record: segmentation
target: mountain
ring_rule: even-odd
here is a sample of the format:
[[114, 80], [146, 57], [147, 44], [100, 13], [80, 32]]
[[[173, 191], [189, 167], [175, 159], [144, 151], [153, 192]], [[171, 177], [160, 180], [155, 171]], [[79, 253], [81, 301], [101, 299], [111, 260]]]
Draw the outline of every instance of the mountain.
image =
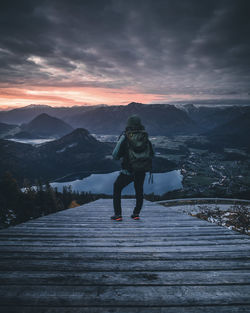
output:
[[100, 134], [119, 134], [125, 129], [127, 118], [133, 114], [138, 114], [150, 135], [165, 135], [188, 134], [197, 132], [197, 127], [195, 122], [191, 120], [187, 113], [180, 109], [179, 109], [172, 105], [161, 104], [147, 105], [133, 102], [125, 106], [111, 106], [96, 108], [96, 109], [72, 116], [66, 120], [76, 127], [83, 127], [88, 129], [91, 133]]
[[97, 152], [101, 154], [104, 153], [112, 153], [110, 144], [101, 142], [94, 138], [87, 130], [82, 128], [79, 128], [59, 139], [44, 144], [40, 147], [40, 151], [48, 153], [56, 153], [57, 155], [68, 152], [76, 154], [83, 153], [90, 153]]
[[200, 128], [202, 132], [218, 127], [240, 116], [245, 113], [250, 112], [250, 106], [196, 106], [192, 104], [185, 104], [182, 108], [188, 115]]
[[250, 111], [238, 116], [228, 122], [221, 125], [206, 133], [205, 134], [211, 142], [212, 142], [232, 147], [232, 146], [237, 147], [245, 147], [250, 148], [249, 133], [250, 135]]
[[98, 172], [113, 171], [118, 169], [119, 165], [109, 158], [112, 152], [113, 146], [109, 144], [100, 142], [90, 135], [88, 131], [84, 129], [76, 129], [71, 133], [57, 140], [40, 145], [35, 147], [28, 144], [24, 144], [5, 140], [0, 140], [0, 149], [1, 153], [0, 166], [0, 177], [6, 171], [11, 171], [14, 176], [23, 184], [23, 178], [27, 178], [34, 182], [36, 179], [47, 180], [54, 180], [67, 175], [85, 176], [92, 172]]
[[62, 136], [72, 131], [73, 129], [70, 125], [59, 119], [54, 117], [52, 117], [45, 113], [42, 113], [36, 117], [30, 122], [27, 124], [22, 125], [21, 128], [22, 132], [25, 132], [30, 134], [33, 136], [42, 137], [59, 136], [57, 137]]
[[41, 145], [38, 150], [41, 164], [44, 168], [49, 168], [49, 172], [51, 171], [54, 177], [61, 177], [73, 173], [80, 174], [94, 172], [102, 172], [117, 169], [117, 165], [109, 158], [107, 156], [111, 155], [113, 146], [107, 143], [100, 142], [90, 135], [86, 129], [76, 129], [71, 133], [57, 140]]

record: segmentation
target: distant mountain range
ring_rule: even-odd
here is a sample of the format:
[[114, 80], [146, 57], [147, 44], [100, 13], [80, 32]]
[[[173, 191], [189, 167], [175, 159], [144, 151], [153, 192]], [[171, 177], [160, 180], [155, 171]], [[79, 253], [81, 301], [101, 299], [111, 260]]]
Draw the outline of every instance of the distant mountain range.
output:
[[[240, 116], [245, 113], [250, 112], [250, 106], [217, 106], [213, 107], [203, 106], [196, 106], [192, 104], [188, 104], [178, 108], [173, 105], [165, 104], [157, 104], [149, 105], [133, 102], [127, 105], [107, 106], [103, 105], [97, 106], [63, 107], [57, 108], [44, 105], [37, 106], [33, 105], [8, 111], [0, 111], [0, 122], [10, 124], [29, 124], [33, 119], [42, 114], [46, 114], [52, 117], [60, 119], [75, 128], [87, 128], [91, 133], [100, 134], [111, 134], [118, 135], [123, 131], [126, 125], [126, 121], [129, 116], [133, 114], [138, 114], [150, 135], [167, 135], [165, 136], [179, 135], [200, 134], [213, 129], [228, 122]], [[27, 132], [26, 128], [21, 130]]]
[[[59, 118], [68, 123], [73, 127], [76, 128], [80, 127], [88, 129], [91, 133], [100, 134], [120, 134], [124, 129], [126, 125], [126, 121], [129, 116], [133, 114], [138, 114], [141, 118], [148, 132], [153, 135], [165, 135], [186, 134], [197, 133], [199, 130], [195, 122], [190, 118], [185, 110], [179, 109], [172, 105], [161, 104], [147, 105], [133, 102], [123, 106], [107, 106], [60, 108], [54, 108], [47, 106], [28, 106], [23, 108], [0, 112], [0, 121], [7, 123], [13, 123], [17, 124], [30, 123], [32, 119], [43, 113], [48, 114], [53, 117]], [[23, 131], [27, 131], [25, 128]]]
[[[125, 129], [127, 118], [133, 114], [138, 114], [150, 135], [163, 135], [167, 136], [182, 135], [205, 135], [211, 143], [223, 145], [232, 143], [233, 146], [238, 146], [249, 147], [247, 135], [250, 131], [250, 106], [217, 106], [213, 107], [203, 106], [196, 106], [192, 104], [188, 104], [178, 108], [173, 105], [161, 104], [147, 105], [133, 102], [123, 106], [107, 106], [60, 108], [54, 108], [47, 106], [30, 106], [9, 111], [0, 112], [0, 119], [4, 120], [0, 124], [0, 138], [4, 138], [4, 135], [10, 137], [32, 139], [36, 138], [53, 137], [60, 137], [73, 131], [74, 128], [86, 128], [90, 133], [107, 135], [109, 134], [118, 135]], [[17, 117], [21, 125], [8, 125], [7, 121], [16, 121]], [[43, 111], [54, 113], [53, 117]], [[24, 124], [25, 119], [30, 121]], [[30, 120], [30, 117], [36, 116]]]

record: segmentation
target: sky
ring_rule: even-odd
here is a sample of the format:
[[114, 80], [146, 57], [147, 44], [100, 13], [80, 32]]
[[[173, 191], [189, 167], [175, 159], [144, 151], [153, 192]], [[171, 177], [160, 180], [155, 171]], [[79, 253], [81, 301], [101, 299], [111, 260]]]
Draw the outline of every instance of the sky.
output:
[[89, 0], [47, 0], [1, 1], [0, 8], [0, 109], [24, 106], [32, 104], [45, 104], [53, 106], [65, 106], [107, 104], [126, 104], [133, 101], [145, 103], [200, 102], [209, 100], [213, 103], [250, 103], [250, 0]]

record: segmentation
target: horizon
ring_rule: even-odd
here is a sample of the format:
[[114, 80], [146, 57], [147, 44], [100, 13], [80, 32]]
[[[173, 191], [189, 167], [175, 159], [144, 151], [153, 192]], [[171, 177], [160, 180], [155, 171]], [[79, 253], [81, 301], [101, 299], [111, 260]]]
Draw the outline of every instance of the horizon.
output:
[[250, 63], [249, 59], [250, 43], [249, 35], [250, 27], [250, 2], [245, 0], [220, 0], [188, 1], [158, 0], [130, 1], [112, 0], [75, 2], [59, 1], [41, 2], [28, 0], [23, 2], [17, 1], [0, 5], [0, 17], [5, 26], [1, 28], [0, 51], [0, 110], [8, 110], [29, 105], [48, 105], [54, 107], [62, 107], [98, 105], [125, 105], [132, 102], [152, 104], [197, 103], [204, 105], [208, 102], [212, 105], [235, 103], [235, 105], [250, 104]]
[[110, 105], [106, 104], [101, 104], [87, 105], [89, 104], [81, 105], [68, 105], [60, 106], [56, 105], [40, 104], [30, 104], [22, 106], [18, 106], [14, 107], [10, 106], [2, 107], [0, 105], [0, 112], [7, 111], [5, 112], [17, 109], [32, 108], [36, 107], [39, 108], [45, 107], [56, 108], [67, 108], [86, 107], [90, 106], [97, 107], [102, 107], [123, 106], [127, 106], [133, 103], [136, 103], [141, 104], [146, 106], [149, 105], [170, 105], [179, 108], [185, 107], [187, 105], [192, 105], [196, 107], [219, 107], [246, 106], [250, 106], [250, 101], [245, 101], [234, 99], [236, 100], [225, 100], [221, 102], [222, 101], [215, 100], [193, 101], [187, 102], [189, 101], [183, 102], [177, 101], [166, 103], [144, 103], [132, 101], [132, 102], [120, 104], [114, 104]]

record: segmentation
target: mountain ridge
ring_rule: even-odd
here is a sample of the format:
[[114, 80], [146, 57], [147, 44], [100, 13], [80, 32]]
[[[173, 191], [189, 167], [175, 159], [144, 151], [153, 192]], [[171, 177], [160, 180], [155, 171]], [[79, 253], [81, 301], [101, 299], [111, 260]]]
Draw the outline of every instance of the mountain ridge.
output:
[[83, 127], [88, 129], [91, 133], [102, 134], [119, 134], [126, 128], [126, 121], [128, 117], [134, 114], [139, 115], [148, 132], [152, 135], [171, 135], [189, 133], [197, 131], [195, 122], [188, 117], [187, 113], [171, 105], [161, 104], [147, 105], [140, 103], [131, 102], [131, 103], [125, 106], [114, 106], [98, 108], [76, 115], [75, 115], [66, 120], [76, 127]]
[[92, 133], [99, 134], [119, 135], [125, 128], [127, 118], [134, 113], [139, 115], [149, 134], [154, 135], [172, 136], [179, 135], [199, 135], [203, 133], [219, 126], [250, 110], [250, 106], [201, 106], [190, 103], [178, 107], [171, 104], [145, 104], [137, 102], [132, 102], [126, 105], [119, 105], [109, 106], [105, 105], [89, 106], [62, 107], [58, 108], [42, 105], [38, 106], [32, 105], [22, 108], [13, 110], [9, 112], [0, 112], [0, 122], [9, 123], [18, 118], [18, 122], [31, 121], [31, 117], [33, 118], [42, 113], [46, 113], [54, 117], [61, 119], [75, 128], [86, 128]]

